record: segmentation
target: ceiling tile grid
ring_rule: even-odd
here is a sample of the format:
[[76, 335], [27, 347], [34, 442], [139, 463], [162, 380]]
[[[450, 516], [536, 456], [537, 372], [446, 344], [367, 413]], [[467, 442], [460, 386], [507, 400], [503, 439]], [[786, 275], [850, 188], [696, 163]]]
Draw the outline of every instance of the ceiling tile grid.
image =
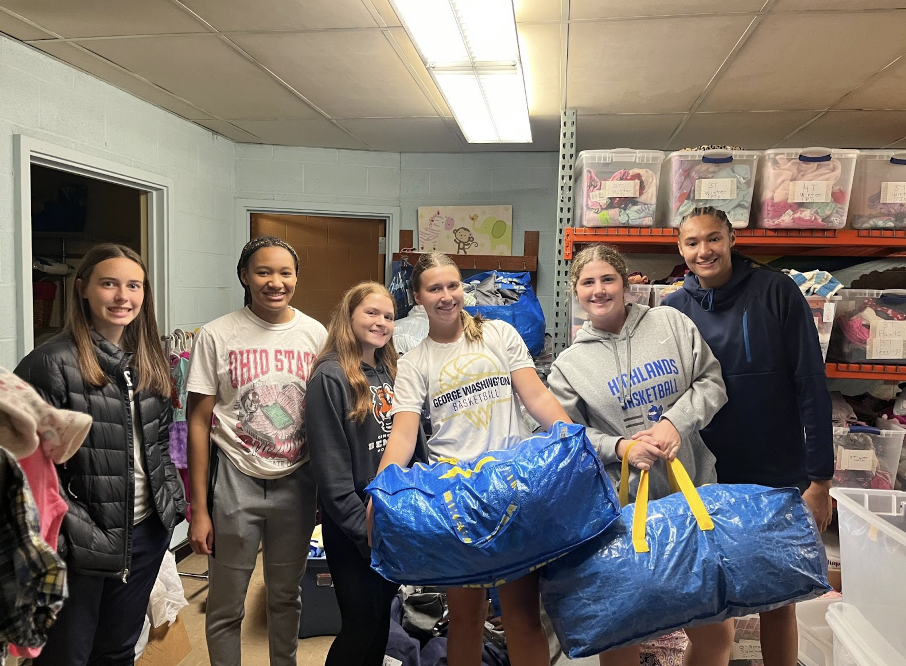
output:
[[[876, 148], [900, 141], [906, 102], [906, 8], [901, 0], [634, 0], [514, 0], [533, 131], [533, 144], [466, 144], [444, 101], [387, 0], [147, 0], [139, 4], [110, 0], [79, 0], [77, 11], [65, 0], [0, 0], [0, 30], [127, 92], [240, 143], [404, 152], [558, 151], [560, 100], [579, 111], [579, 147], [675, 148], [704, 143], [731, 143], [757, 148], [805, 143]], [[37, 77], [46, 70], [64, 90], [78, 79], [60, 76], [35, 58], [18, 65]], [[60, 124], [66, 119], [46, 117], [45, 122]], [[566, 90], [560, 89], [565, 66]]]

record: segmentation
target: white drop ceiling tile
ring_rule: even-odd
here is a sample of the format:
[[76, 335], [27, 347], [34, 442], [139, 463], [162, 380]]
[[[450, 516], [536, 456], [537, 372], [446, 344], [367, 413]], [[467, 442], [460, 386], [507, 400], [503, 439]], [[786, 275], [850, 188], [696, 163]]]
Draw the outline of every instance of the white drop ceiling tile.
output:
[[904, 7], [902, 0], [859, 0], [857, 4], [852, 0], [777, 0], [773, 8], [772, 12], [829, 10], [876, 9], [895, 9]]
[[216, 120], [194, 120], [195, 123], [219, 134], [238, 143], [263, 143], [262, 139], [243, 130], [228, 122]]
[[144, 0], [140, 2], [124, 2], [120, 0], [79, 0], [75, 3], [52, 0], [4, 0], [2, 4], [7, 9], [45, 28], [68, 38], [78, 37], [202, 32], [206, 29], [188, 13], [169, 0]]
[[400, 27], [391, 29], [384, 34], [392, 48], [398, 49], [404, 62], [421, 83], [440, 114], [447, 117], [453, 116], [442, 95], [424, 65], [413, 43], [404, 29]]
[[819, 146], [857, 148], [881, 148], [906, 136], [906, 111], [831, 111], [783, 142], [783, 146], [794, 147]]
[[560, 21], [561, 3], [548, 0], [514, 0], [514, 4], [515, 16], [517, 23], [528, 22], [537, 22]]
[[392, 47], [381, 32], [332, 32], [293, 34], [239, 35], [231, 37], [234, 41], [329, 115], [336, 117], [390, 117], [435, 115], [434, 109]]
[[623, 148], [662, 150], [670, 137], [683, 118], [685, 114], [667, 114], [663, 115], [580, 115], [577, 119], [577, 137], [579, 150]]
[[[690, 108], [752, 20], [747, 16], [713, 16], [711, 17], [656, 19], [572, 24], [570, 28], [567, 88], [567, 108], [577, 108], [580, 113], [660, 113], [685, 112]], [[679, 35], [707, 35], [707, 38], [698, 38], [679, 41]]]
[[393, 9], [389, 0], [362, 0], [363, 4], [370, 4], [376, 11], [380, 18], [386, 26], [394, 27], [401, 26], [401, 22]]
[[896, 62], [863, 85], [845, 97], [840, 103], [835, 106], [836, 109], [906, 109], [906, 55], [899, 58]]
[[[699, 109], [707, 111], [790, 110], [824, 109], [864, 82], [902, 53], [906, 31], [906, 12], [822, 13], [770, 15], [764, 19], [714, 86]], [[816, 48], [816, 40], [820, 42], [820, 48]]]
[[375, 27], [376, 23], [361, 0], [256, 0], [252, 2], [245, 0], [180, 0], [188, 7], [220, 31], [271, 30], [294, 30]]
[[325, 119], [312, 120], [298, 119], [277, 119], [275, 120], [237, 120], [233, 124], [258, 137], [266, 144], [331, 148], [366, 149], [365, 145], [347, 134]]
[[761, 150], [769, 148], [809, 120], [817, 115], [817, 111], [777, 111], [758, 113], [694, 113], [669, 145], [669, 150], [678, 150], [711, 144], [737, 146], [746, 150]]
[[51, 38], [52, 35], [12, 16], [0, 11], [0, 32], [22, 41], [30, 40]]
[[62, 42], [43, 42], [38, 45], [41, 50], [141, 99], [168, 110], [184, 118], [192, 120], [211, 119], [210, 114], [198, 109], [163, 90], [132, 75], [116, 67], [107, 60], [70, 43]]
[[223, 119], [249, 118], [316, 118], [320, 116], [297, 97], [219, 38], [212, 35], [192, 35], [121, 39], [81, 42], [83, 46]]
[[543, 116], [559, 115], [560, 105], [560, 27], [556, 24], [542, 24], [540, 25], [522, 25], [518, 27], [518, 33], [529, 108], [531, 115]]
[[[639, 16], [671, 16], [706, 13], [751, 12], [759, 11], [764, 4], [764, 0], [734, 0], [731, 4], [724, 0], [636, 0], [630, 3], [623, 0], [570, 0], [570, 20], [595, 19], [604, 19], [616, 17]], [[694, 33], [700, 35], [709, 33]]]
[[[463, 144], [456, 135], [455, 130], [451, 131], [442, 118], [376, 118], [372, 119], [345, 119], [340, 121], [342, 125], [369, 146], [372, 150], [400, 152], [458, 152], [463, 150]], [[454, 128], [455, 122], [449, 121]]]

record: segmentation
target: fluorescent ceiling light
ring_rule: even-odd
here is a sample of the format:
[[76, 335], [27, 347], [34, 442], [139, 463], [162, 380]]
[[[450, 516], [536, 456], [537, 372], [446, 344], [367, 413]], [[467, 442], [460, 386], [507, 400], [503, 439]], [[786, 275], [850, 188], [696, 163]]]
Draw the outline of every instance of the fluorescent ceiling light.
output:
[[512, 0], [390, 0], [425, 64], [442, 93], [469, 143], [530, 143], [532, 138]]

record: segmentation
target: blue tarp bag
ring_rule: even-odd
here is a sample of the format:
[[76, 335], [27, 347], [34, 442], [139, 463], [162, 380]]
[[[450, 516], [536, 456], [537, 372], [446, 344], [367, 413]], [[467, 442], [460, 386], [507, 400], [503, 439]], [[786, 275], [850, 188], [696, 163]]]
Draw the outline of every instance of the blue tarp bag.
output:
[[447, 458], [430, 465], [417, 464], [408, 470], [393, 464], [383, 470], [366, 489], [374, 503], [372, 567], [385, 578], [401, 584], [492, 587], [516, 579], [601, 533], [620, 514], [618, 499], [582, 425], [557, 423], [548, 432], [530, 437], [512, 449], [492, 451], [469, 463]]
[[517, 302], [504, 305], [490, 305], [468, 306], [464, 308], [471, 315], [478, 314], [487, 319], [500, 320], [512, 325], [520, 335], [533, 356], [537, 356], [543, 351], [545, 339], [546, 325], [542, 307], [532, 288], [530, 274], [526, 272], [513, 272], [489, 271], [467, 278], [468, 283], [480, 282], [494, 274], [495, 283], [498, 288], [507, 289], [522, 294]]
[[[678, 459], [668, 465], [672, 483], [682, 491], [648, 503], [648, 473], [641, 473], [636, 503], [623, 508], [620, 518], [603, 534], [544, 568], [541, 579], [542, 599], [561, 644], [570, 658], [583, 657], [666, 634], [684, 626], [698, 626], [771, 609], [822, 595], [831, 589], [826, 579], [827, 563], [823, 545], [815, 521], [796, 488], [771, 488], [755, 485], [709, 485], [695, 489]], [[621, 483], [621, 499], [629, 495]], [[620, 480], [628, 478], [625, 468]]]

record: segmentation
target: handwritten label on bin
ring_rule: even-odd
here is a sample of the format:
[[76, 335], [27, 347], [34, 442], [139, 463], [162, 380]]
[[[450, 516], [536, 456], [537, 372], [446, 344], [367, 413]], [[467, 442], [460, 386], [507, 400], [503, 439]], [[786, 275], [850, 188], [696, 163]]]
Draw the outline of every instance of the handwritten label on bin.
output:
[[834, 319], [836, 303], [832, 301], [829, 301], [824, 304], [823, 309], [823, 314], [822, 319], [823, 323], [832, 323]]
[[841, 470], [868, 471], [873, 471], [875, 466], [875, 455], [872, 449], [864, 450], [854, 450], [845, 448], [840, 446], [837, 451], [837, 468]]
[[795, 203], [825, 203], [831, 200], [832, 183], [829, 181], [790, 181], [789, 201]]
[[880, 199], [880, 204], [891, 204], [906, 203], [906, 182], [882, 182], [881, 186]]
[[695, 182], [695, 200], [728, 200], [735, 199], [737, 195], [737, 182], [735, 179], [726, 178], [722, 179], [702, 179]]
[[626, 180], [624, 181], [606, 181], [604, 184], [604, 190], [608, 198], [623, 198], [627, 197], [636, 198], [640, 195], [640, 181], [636, 180]]
[[886, 339], [906, 341], [906, 321], [881, 320], [877, 320], [870, 323], [869, 336], [880, 339]]
[[890, 338], [869, 338], [866, 347], [866, 358], [872, 360], [897, 360], [906, 358], [906, 350], [904, 350], [904, 342], [902, 339]]
[[742, 639], [733, 643], [731, 651], [731, 660], [758, 660], [762, 659], [761, 645], [759, 640]]

